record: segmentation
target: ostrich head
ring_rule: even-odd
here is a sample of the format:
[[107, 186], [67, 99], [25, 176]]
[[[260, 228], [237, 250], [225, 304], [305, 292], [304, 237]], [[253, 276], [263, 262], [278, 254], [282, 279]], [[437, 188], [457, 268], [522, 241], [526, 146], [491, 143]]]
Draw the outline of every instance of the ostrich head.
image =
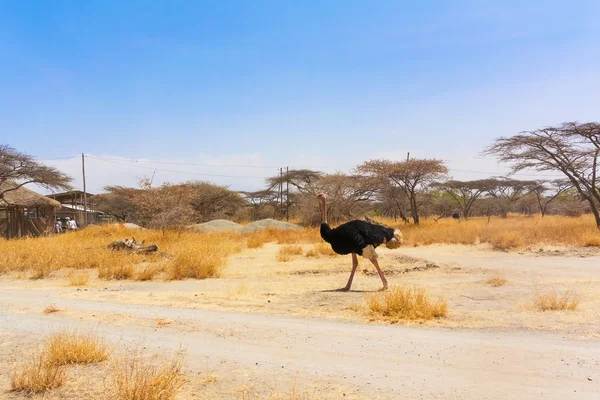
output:
[[324, 193], [320, 193], [316, 195], [316, 197], [320, 202], [321, 200], [321, 202], [326, 200], [326, 195]]

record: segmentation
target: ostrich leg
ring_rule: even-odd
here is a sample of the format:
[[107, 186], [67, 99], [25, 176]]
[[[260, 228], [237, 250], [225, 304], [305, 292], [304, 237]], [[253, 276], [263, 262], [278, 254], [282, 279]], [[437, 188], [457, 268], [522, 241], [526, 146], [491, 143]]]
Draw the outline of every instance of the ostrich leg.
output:
[[388, 283], [380, 267], [376, 258], [371, 259], [371, 261], [376, 268], [379, 275], [382, 281], [383, 285], [381, 291], [383, 291], [387, 290], [388, 286]]
[[356, 253], [352, 253], [352, 270], [348, 280], [347, 285], [343, 288], [337, 290], [339, 291], [349, 291], [351, 287], [354, 275], [358, 265], [358, 259]]

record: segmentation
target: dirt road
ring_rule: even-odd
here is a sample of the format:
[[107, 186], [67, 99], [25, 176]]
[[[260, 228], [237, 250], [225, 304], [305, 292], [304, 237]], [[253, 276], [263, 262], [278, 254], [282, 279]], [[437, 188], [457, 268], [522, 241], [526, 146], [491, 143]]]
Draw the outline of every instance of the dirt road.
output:
[[[373, 325], [251, 313], [221, 312], [63, 298], [51, 291], [42, 294], [34, 290], [14, 290], [4, 287], [0, 294], [0, 337], [38, 337], [43, 333], [63, 327], [89, 327], [101, 332], [109, 341], [137, 344], [157, 351], [186, 349], [186, 361], [190, 370], [204, 370], [209, 363], [216, 374], [226, 377], [229, 370], [247, 370], [262, 376], [294, 375], [303, 380], [316, 379], [348, 390], [338, 396], [373, 398], [403, 399], [408, 398], [475, 399], [597, 399], [600, 395], [600, 346], [596, 340], [580, 340], [537, 332], [508, 332]], [[107, 313], [114, 315], [113, 323], [99, 322], [83, 316]], [[46, 316], [39, 311], [50, 302], [66, 311]], [[173, 321], [168, 327], [158, 328], [150, 322], [158, 318]]]

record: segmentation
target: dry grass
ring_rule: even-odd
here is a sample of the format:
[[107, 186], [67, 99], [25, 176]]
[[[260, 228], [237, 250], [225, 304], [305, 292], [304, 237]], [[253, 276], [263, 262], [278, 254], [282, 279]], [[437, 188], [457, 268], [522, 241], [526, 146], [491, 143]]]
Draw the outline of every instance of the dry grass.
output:
[[44, 352], [47, 362], [58, 365], [81, 364], [88, 364], [100, 362], [106, 360], [109, 354], [108, 347], [103, 339], [92, 333], [63, 330], [49, 336], [44, 347]]
[[576, 310], [580, 302], [581, 298], [580, 296], [572, 290], [561, 293], [556, 292], [558, 291], [554, 291], [543, 293], [539, 293], [534, 296], [534, 304], [539, 311], [544, 311], [567, 310], [572, 311]]
[[50, 305], [46, 306], [44, 310], [43, 309], [44, 314], [49, 314], [56, 313], [62, 311], [54, 304], [48, 304]]
[[292, 260], [292, 256], [291, 256], [288, 254], [282, 253], [278, 253], [276, 257], [276, 261], [279, 262], [288, 262]]
[[158, 274], [161, 272], [161, 268], [159, 266], [153, 265], [148, 265], [139, 270], [135, 273], [134, 278], [137, 281], [149, 281], [153, 280], [156, 276]]
[[59, 365], [47, 362], [46, 353], [40, 353], [29, 360], [20, 363], [13, 366], [11, 373], [11, 389], [14, 391], [23, 392], [30, 395], [44, 392], [62, 386], [65, 380], [66, 373], [65, 368]]
[[89, 274], [86, 272], [81, 271], [77, 272], [71, 272], [67, 277], [70, 286], [80, 287], [83, 286], [87, 285], [89, 281]]
[[184, 381], [182, 370], [182, 360], [180, 356], [168, 361], [162, 360], [155, 356], [150, 359], [143, 359], [136, 350], [133, 356], [121, 357], [113, 362], [111, 373], [107, 380], [108, 398], [116, 400], [170, 400], [174, 398], [177, 390], [183, 385]]
[[123, 280], [132, 278], [134, 274], [134, 266], [129, 264], [118, 264], [114, 265], [109, 265], [100, 267], [98, 271], [98, 276], [100, 279], [111, 280]]
[[[74, 270], [97, 269], [100, 279], [152, 279], [157, 271], [164, 272], [168, 279], [203, 278], [218, 277], [229, 256], [240, 251], [245, 247], [258, 248], [269, 242], [288, 245], [315, 244], [314, 249], [307, 252], [306, 257], [328, 256], [334, 254], [329, 245], [322, 242], [318, 228], [284, 231], [268, 229], [240, 236], [236, 233], [200, 233], [184, 231], [131, 230], [112, 225], [91, 227], [69, 234], [19, 240], [0, 241], [0, 273], [14, 272], [26, 275], [34, 279], [42, 279], [59, 270], [69, 268]], [[600, 232], [595, 226], [593, 216], [587, 215], [575, 218], [558, 216], [510, 216], [506, 218], [493, 217], [489, 224], [487, 218], [473, 218], [459, 223], [451, 219], [441, 219], [436, 223], [430, 219], [423, 219], [420, 226], [403, 225], [391, 220], [380, 221], [403, 231], [406, 245], [425, 245], [437, 243], [462, 244], [487, 243], [500, 250], [508, 250], [538, 245], [551, 245], [600, 247]], [[159, 254], [135, 254], [107, 250], [106, 245], [115, 240], [133, 236], [138, 240], [157, 244], [162, 252], [170, 255], [165, 258]], [[136, 273], [140, 265], [149, 266], [146, 270]]]
[[367, 297], [367, 307], [372, 315], [394, 320], [428, 320], [447, 316], [447, 302], [441, 299], [437, 300], [431, 299], [425, 288], [408, 288], [396, 286], [387, 291], [375, 294]]
[[301, 246], [297, 245], [288, 245], [281, 247], [275, 259], [279, 262], [287, 262], [292, 260], [293, 256], [302, 255], [303, 251]]
[[[49, 276], [52, 272], [68, 268], [74, 269], [74, 274], [79, 270], [96, 268], [100, 279], [151, 279], [157, 272], [164, 271], [170, 279], [200, 278], [217, 276], [229, 256], [242, 250], [246, 244], [240, 240], [240, 235], [231, 233], [200, 233], [180, 231], [132, 230], [115, 226], [94, 226], [69, 234], [19, 240], [0, 241], [0, 272], [27, 272], [31, 278], [41, 279]], [[162, 252], [169, 254], [169, 258], [157, 254], [136, 254], [109, 250], [105, 246], [115, 240], [133, 236], [138, 240], [157, 244]], [[148, 266], [145, 270], [135, 273], [139, 265]]]
[[600, 245], [600, 231], [595, 226], [593, 216], [585, 215], [576, 218], [561, 216], [535, 216], [509, 215], [509, 218], [492, 217], [489, 224], [486, 217], [477, 217], [457, 222], [452, 219], [441, 219], [436, 223], [430, 219], [424, 219], [419, 226], [398, 224], [391, 220], [380, 220], [401, 230], [405, 240], [405, 245], [425, 245], [439, 243], [460, 244], [488, 243], [496, 248], [504, 250], [543, 244], [580, 247]]
[[500, 287], [505, 285], [509, 282], [505, 279], [497, 276], [495, 277], [489, 278], [486, 282], [493, 287]]

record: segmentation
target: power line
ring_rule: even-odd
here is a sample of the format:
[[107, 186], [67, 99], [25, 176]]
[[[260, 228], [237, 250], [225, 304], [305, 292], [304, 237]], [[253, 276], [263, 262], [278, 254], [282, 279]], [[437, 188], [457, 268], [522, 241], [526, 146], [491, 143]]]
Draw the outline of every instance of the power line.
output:
[[269, 177], [257, 176], [252, 176], [230, 175], [212, 174], [200, 173], [184, 171], [163, 169], [132, 164], [109, 160], [86, 155], [87, 158], [98, 160], [103, 162], [107, 162], [122, 165], [139, 168], [148, 169], [152, 170], [165, 172], [187, 174], [191, 175], [204, 176], [214, 177], [237, 178], [263, 179], [267, 179]]
[[[265, 179], [268, 177], [238, 176], [230, 175], [210, 174], [196, 173], [183, 171], [162, 169], [137, 165], [141, 163], [150, 164], [157, 164], [206, 167], [233, 168], [251, 168], [264, 169], [279, 168], [279, 166], [271, 165], [243, 165], [221, 164], [195, 163], [143, 160], [139, 160], [128, 158], [114, 158], [96, 157], [85, 154], [87, 157], [102, 161], [125, 165], [134, 167], [150, 169], [168, 172], [208, 176], [236, 178], [260, 178]], [[449, 168], [449, 172], [455, 172], [493, 176], [503, 175], [507, 173], [499, 172], [478, 171]], [[555, 178], [559, 178], [563, 175], [547, 174], [531, 174], [518, 172], [510, 175], [517, 176]], [[331, 165], [325, 166], [313, 166], [309, 167], [305, 166], [303, 168], [311, 169], [330, 168], [355, 168], [357, 165], [339, 165], [337, 166]], [[62, 157], [43, 159], [38, 161], [49, 161], [69, 159], [73, 159], [80, 156], [72, 156], [70, 157]], [[300, 166], [295, 167], [300, 169]]]

